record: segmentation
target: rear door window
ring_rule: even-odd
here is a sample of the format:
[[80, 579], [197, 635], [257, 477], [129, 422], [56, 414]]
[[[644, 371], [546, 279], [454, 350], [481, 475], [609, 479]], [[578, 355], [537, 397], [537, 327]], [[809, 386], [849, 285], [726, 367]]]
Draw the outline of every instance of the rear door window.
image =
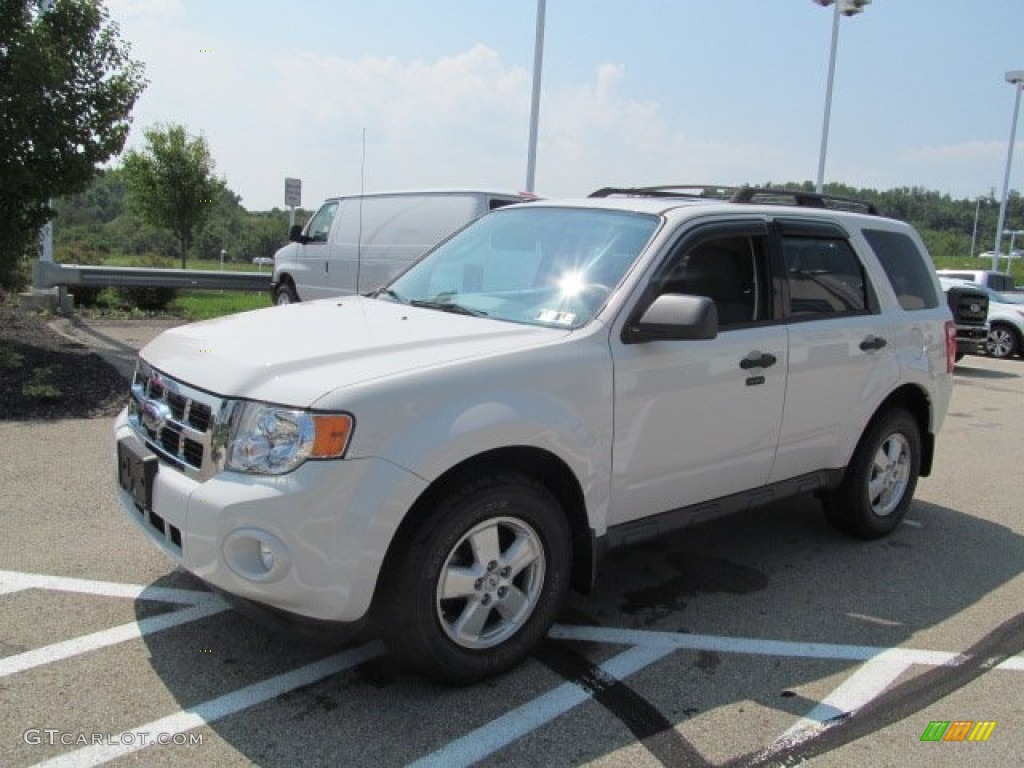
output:
[[785, 266], [788, 291], [787, 315], [797, 319], [861, 314], [869, 311], [867, 282], [863, 268], [848, 242], [844, 238], [810, 234], [789, 234], [783, 232], [780, 240]]

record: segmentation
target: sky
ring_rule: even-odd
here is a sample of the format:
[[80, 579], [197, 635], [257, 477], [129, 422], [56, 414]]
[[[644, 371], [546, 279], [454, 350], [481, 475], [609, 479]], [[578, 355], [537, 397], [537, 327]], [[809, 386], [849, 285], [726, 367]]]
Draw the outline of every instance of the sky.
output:
[[[389, 190], [439, 188], [525, 189], [538, 0], [106, 0], [105, 4], [135, 58], [145, 63], [149, 85], [136, 105], [128, 147], [142, 148], [146, 129], [175, 122], [207, 140], [219, 175], [251, 211], [284, 206], [284, 178], [302, 179], [302, 207], [314, 208], [327, 196]], [[727, 185], [812, 180], [817, 176], [832, 30], [832, 11], [811, 0], [547, 0], [535, 189], [543, 197], [582, 196], [600, 187], [708, 183]], [[874, 0], [862, 14], [840, 20], [825, 181], [878, 189], [921, 187], [960, 198], [1001, 195], [1016, 96], [1005, 72], [1024, 69], [1024, 0]], [[1024, 189], [1024, 132], [1021, 126], [1015, 143], [1010, 188]]]

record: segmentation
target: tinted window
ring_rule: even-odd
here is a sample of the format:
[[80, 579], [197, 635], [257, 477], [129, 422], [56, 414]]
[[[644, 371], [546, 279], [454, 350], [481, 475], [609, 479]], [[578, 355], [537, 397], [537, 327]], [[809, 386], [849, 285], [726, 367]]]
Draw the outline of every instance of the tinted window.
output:
[[903, 310], [927, 309], [939, 306], [939, 299], [933, 280], [929, 261], [920, 251], [911, 238], [901, 233], [878, 230], [865, 230], [864, 234], [884, 270]]
[[723, 235], [691, 243], [672, 257], [658, 284], [658, 293], [678, 293], [709, 297], [715, 301], [721, 328], [764, 320], [767, 316], [767, 297], [763, 285], [765, 240], [763, 236]]
[[1002, 291], [1010, 291], [1014, 290], [1015, 286], [1013, 279], [1009, 276], [1003, 275], [990, 275], [990, 287]]
[[810, 237], [785, 237], [781, 239], [786, 265], [789, 294], [789, 315], [794, 316], [814, 316], [859, 313], [867, 311], [866, 282], [863, 270], [856, 256], [845, 240]]

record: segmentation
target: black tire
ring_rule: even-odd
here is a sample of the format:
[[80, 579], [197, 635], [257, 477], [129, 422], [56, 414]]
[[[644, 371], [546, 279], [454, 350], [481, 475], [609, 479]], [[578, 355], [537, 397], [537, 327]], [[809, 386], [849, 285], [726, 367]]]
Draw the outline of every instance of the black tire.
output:
[[274, 289], [273, 300], [275, 305], [280, 306], [296, 303], [300, 301], [296, 291], [290, 280], [285, 280]]
[[986, 353], [990, 356], [999, 359], [1006, 359], [1014, 357], [1021, 351], [1020, 340], [1016, 330], [1010, 325], [1003, 323], [996, 323], [991, 326], [985, 346]]
[[823, 497], [827, 520], [840, 530], [868, 539], [876, 539], [886, 535], [896, 528], [902, 520], [912, 500], [920, 470], [921, 441], [918, 423], [908, 411], [902, 408], [895, 408], [877, 418], [863, 434], [840, 487]]
[[378, 592], [381, 604], [377, 616], [389, 651], [400, 663], [428, 677], [447, 684], [468, 684], [505, 672], [525, 659], [540, 643], [557, 616], [568, 590], [572, 558], [570, 530], [562, 506], [544, 486], [522, 475], [502, 474], [479, 477], [458, 486], [438, 503], [413, 533], [386, 561]]

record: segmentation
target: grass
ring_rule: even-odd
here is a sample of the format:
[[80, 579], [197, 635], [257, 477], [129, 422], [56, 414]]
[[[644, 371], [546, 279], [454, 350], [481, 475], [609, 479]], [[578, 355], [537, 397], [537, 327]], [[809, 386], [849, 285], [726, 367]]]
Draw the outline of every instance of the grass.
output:
[[22, 367], [24, 363], [24, 357], [20, 354], [0, 344], [0, 367], [9, 370], [16, 370]]
[[50, 380], [54, 373], [54, 369], [50, 367], [41, 367], [34, 370], [31, 379], [22, 386], [22, 394], [28, 398], [47, 401], [56, 401], [61, 399], [63, 395], [62, 391]]
[[272, 306], [272, 301], [269, 293], [258, 293], [234, 291], [212, 291], [189, 291], [180, 293], [169, 305], [169, 311], [190, 321], [198, 321], [251, 310], [264, 308]]

